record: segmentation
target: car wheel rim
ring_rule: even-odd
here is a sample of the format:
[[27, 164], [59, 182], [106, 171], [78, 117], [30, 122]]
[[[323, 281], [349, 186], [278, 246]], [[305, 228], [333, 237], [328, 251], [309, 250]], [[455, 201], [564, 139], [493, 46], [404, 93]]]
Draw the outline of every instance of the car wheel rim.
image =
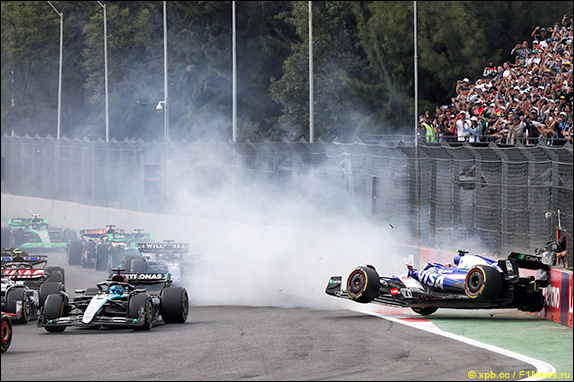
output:
[[361, 293], [363, 289], [365, 282], [365, 277], [363, 273], [359, 271], [352, 274], [350, 278], [348, 287], [349, 293], [353, 295], [357, 295]]
[[468, 281], [468, 288], [469, 292], [473, 293], [477, 293], [480, 289], [482, 287], [484, 278], [483, 277], [482, 273], [478, 270], [474, 270], [469, 276]]
[[10, 337], [11, 332], [10, 330], [10, 326], [7, 321], [3, 321], [1, 327], [2, 344], [5, 345], [7, 344]]

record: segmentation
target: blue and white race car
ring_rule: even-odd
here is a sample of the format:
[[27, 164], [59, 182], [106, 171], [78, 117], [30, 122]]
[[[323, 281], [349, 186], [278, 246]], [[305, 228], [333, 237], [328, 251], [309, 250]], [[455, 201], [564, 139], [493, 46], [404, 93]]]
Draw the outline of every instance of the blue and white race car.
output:
[[[544, 306], [544, 298], [541, 290], [550, 284], [550, 266], [555, 264], [556, 253], [565, 249], [565, 240], [549, 242], [544, 248], [537, 249], [535, 254], [527, 254], [511, 252], [506, 260], [493, 260], [477, 255], [469, 255], [464, 251], [458, 251], [460, 255], [454, 258], [454, 265], [435, 263], [428, 263], [424, 269], [418, 270], [411, 265], [407, 265], [407, 273], [399, 276], [380, 277], [374, 267], [370, 265], [356, 267], [350, 274], [344, 286], [341, 276], [331, 276], [325, 292], [332, 296], [351, 300], [360, 303], [376, 303], [399, 307], [408, 307], [417, 313], [424, 315], [432, 314], [439, 308], [475, 309], [514, 308], [524, 311], [535, 312], [542, 310]], [[519, 272], [519, 268], [535, 270], [538, 276], [522, 277]]]

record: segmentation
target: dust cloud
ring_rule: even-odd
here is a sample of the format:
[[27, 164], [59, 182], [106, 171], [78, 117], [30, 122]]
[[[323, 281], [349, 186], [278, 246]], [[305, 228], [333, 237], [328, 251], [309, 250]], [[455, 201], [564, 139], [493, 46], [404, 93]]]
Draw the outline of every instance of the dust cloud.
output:
[[[408, 242], [410, 235], [384, 223], [376, 222], [345, 206], [349, 204], [345, 197], [325, 191], [326, 202], [309, 196], [318, 194], [317, 190], [329, 190], [333, 186], [308, 174], [299, 178], [298, 185], [287, 184], [280, 187], [255, 179], [244, 180], [240, 185], [237, 181], [219, 182], [213, 190], [196, 193], [194, 187], [180, 185], [174, 199], [169, 202], [174, 215], [187, 217], [186, 223], [163, 224], [161, 231], [170, 233], [176, 241], [189, 242], [193, 253], [204, 257], [204, 263], [186, 284], [193, 305], [224, 305], [298, 307], [318, 309], [341, 308], [353, 303], [328, 296], [324, 291], [331, 275], [341, 275], [345, 280], [352, 269], [358, 265], [373, 264], [381, 276], [390, 276], [394, 273], [405, 273], [407, 257], [400, 254], [393, 245]], [[209, 180], [186, 179], [190, 183], [210, 184]]]

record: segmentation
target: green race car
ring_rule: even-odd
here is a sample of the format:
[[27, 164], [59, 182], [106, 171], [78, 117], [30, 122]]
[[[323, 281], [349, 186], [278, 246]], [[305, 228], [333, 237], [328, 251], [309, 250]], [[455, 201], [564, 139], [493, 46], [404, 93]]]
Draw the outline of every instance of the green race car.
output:
[[7, 218], [8, 227], [2, 227], [2, 247], [11, 247], [28, 250], [33, 249], [66, 249], [68, 240], [77, 239], [77, 234], [75, 230], [69, 228], [65, 229], [59, 226], [49, 225], [46, 218], [42, 218], [35, 213], [32, 218]]
[[133, 233], [118, 232], [109, 235], [108, 240], [97, 245], [95, 253], [95, 270], [107, 270], [110, 274], [113, 267], [125, 267], [126, 256], [128, 259], [128, 265], [133, 257], [140, 258], [142, 257], [138, 249], [138, 243], [147, 243], [154, 242], [154, 235], [150, 233], [146, 233], [141, 229], [135, 229]]

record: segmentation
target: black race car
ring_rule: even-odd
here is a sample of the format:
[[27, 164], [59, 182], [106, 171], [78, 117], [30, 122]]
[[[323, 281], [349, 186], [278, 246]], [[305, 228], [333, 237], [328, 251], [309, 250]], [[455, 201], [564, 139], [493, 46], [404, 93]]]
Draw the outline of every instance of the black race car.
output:
[[[419, 314], [426, 315], [434, 313], [438, 308], [475, 309], [513, 308], [534, 313], [543, 309], [545, 300], [541, 290], [550, 284], [550, 266], [556, 263], [556, 253], [565, 249], [566, 244], [564, 240], [548, 242], [544, 248], [536, 249], [535, 254], [525, 254], [511, 251], [507, 259], [497, 261], [476, 255], [469, 255], [464, 251], [460, 251], [453, 264], [428, 263], [424, 269], [418, 270], [407, 264], [407, 273], [399, 276], [381, 277], [372, 265], [360, 266], [353, 270], [343, 286], [341, 276], [332, 276], [327, 284], [326, 293], [332, 296], [351, 300], [360, 303], [375, 303], [399, 307], [408, 307]], [[536, 271], [537, 275], [523, 276], [519, 273], [520, 268]]]
[[141, 257], [138, 247], [138, 243], [146, 243], [153, 242], [154, 234], [143, 232], [143, 229], [135, 229], [133, 233], [116, 233], [110, 236], [109, 243], [98, 245], [96, 257], [96, 270], [106, 270], [110, 273], [112, 269], [121, 265], [128, 271], [130, 260], [126, 264], [126, 259], [137, 258]]
[[[107, 225], [106, 228], [84, 229], [79, 231], [80, 239], [72, 239], [67, 241], [67, 261], [69, 265], [81, 265], [86, 268], [93, 268], [96, 262], [96, 249], [99, 244], [108, 244], [111, 237], [115, 234], [123, 234], [125, 230], [116, 228], [115, 225]], [[105, 256], [107, 260], [107, 247], [105, 247]]]
[[[172, 287], [169, 273], [124, 273], [122, 268], [115, 268], [107, 281], [98, 283], [95, 288], [76, 290], [77, 296], [72, 299], [65, 291], [49, 295], [46, 299], [38, 320], [38, 326], [43, 327], [50, 332], [62, 332], [69, 326], [91, 327], [95, 328], [104, 327], [130, 327], [136, 330], [148, 330], [154, 326], [166, 323], [184, 323], [187, 319], [189, 308], [188, 297], [186, 289], [181, 287]], [[161, 284], [159, 293], [149, 291], [149, 286]]]
[[48, 256], [31, 256], [25, 251], [12, 248], [8, 249], [2, 248], [1, 267], [2, 276], [1, 281], [1, 305], [3, 311], [13, 314], [12, 319], [15, 323], [26, 323], [31, 320], [37, 319], [39, 309], [49, 294], [58, 292], [65, 289], [64, 285], [65, 277], [64, 269], [60, 267], [47, 267]]
[[189, 243], [177, 243], [172, 240], [164, 240], [164, 243], [151, 242], [153, 243], [138, 243], [137, 247], [141, 255], [133, 255], [125, 256], [123, 260], [124, 268], [129, 271], [134, 272], [157, 272], [170, 273], [174, 282], [177, 283], [184, 281], [188, 281], [192, 278], [196, 277], [200, 272], [208, 272], [212, 275], [215, 273], [213, 265], [209, 262], [201, 255], [193, 253], [189, 253], [190, 248]]

